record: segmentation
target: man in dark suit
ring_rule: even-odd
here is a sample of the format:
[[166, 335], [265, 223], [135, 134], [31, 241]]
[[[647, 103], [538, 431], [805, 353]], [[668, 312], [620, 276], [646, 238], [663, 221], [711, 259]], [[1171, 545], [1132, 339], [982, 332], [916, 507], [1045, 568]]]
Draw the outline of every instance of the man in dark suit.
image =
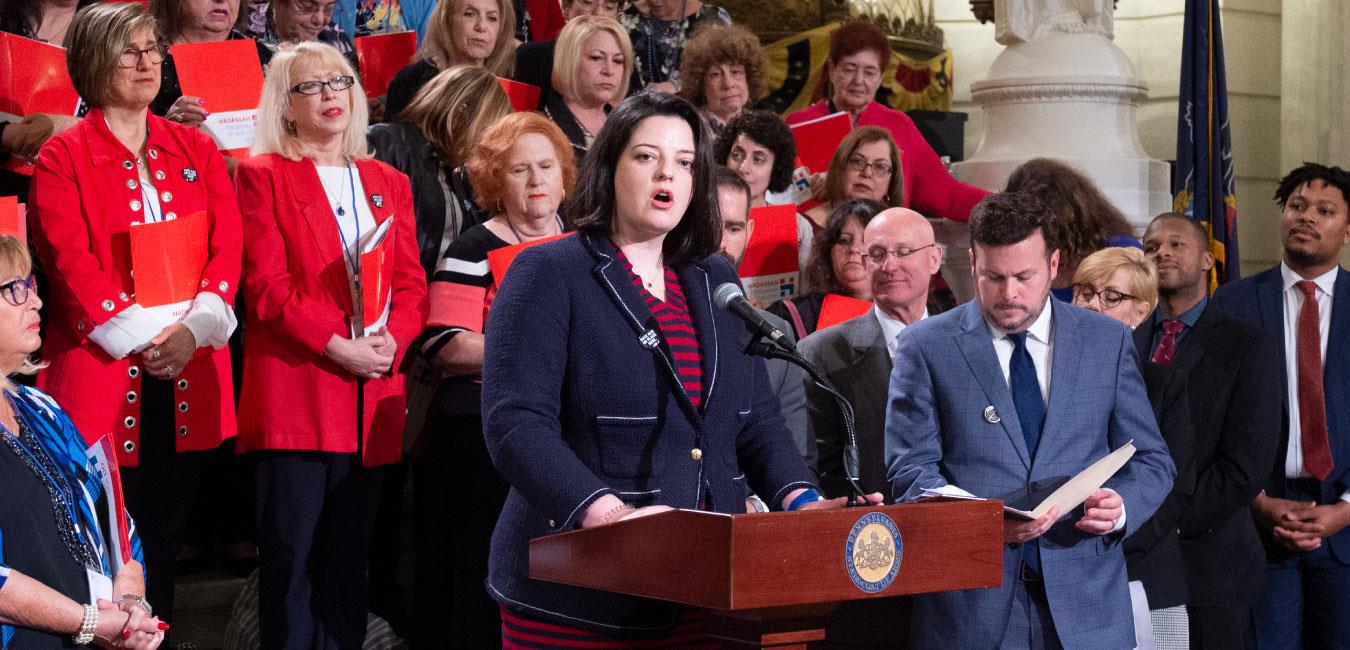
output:
[[[874, 308], [863, 315], [813, 333], [802, 340], [798, 347], [803, 356], [819, 367], [854, 408], [859, 459], [859, 482], [865, 493], [887, 491], [884, 430], [886, 395], [898, 335], [906, 326], [926, 317], [929, 280], [941, 265], [942, 253], [930, 224], [921, 214], [905, 208], [890, 208], [876, 215], [864, 229], [863, 244], [870, 274]], [[826, 630], [826, 647], [895, 648], [903, 643], [908, 634], [909, 598], [886, 598], [850, 603]], [[850, 495], [841, 458], [847, 438], [833, 398], [809, 381], [806, 387], [808, 418], [820, 452], [818, 464], [822, 490], [829, 496]]]
[[[905, 208], [890, 208], [876, 215], [864, 229], [863, 244], [871, 281], [874, 308], [860, 316], [809, 335], [798, 346], [803, 356], [821, 369], [854, 408], [860, 465], [858, 478], [865, 494], [887, 490], [884, 430], [886, 393], [899, 333], [907, 326], [929, 315], [926, 308], [929, 280], [941, 264], [942, 253], [930, 224], [921, 214]], [[832, 497], [850, 494], [842, 464], [842, 450], [848, 442], [833, 399], [813, 384], [806, 386], [807, 410], [820, 454], [818, 466], [823, 491]]]
[[[779, 398], [781, 410], [785, 423], [808, 466], [814, 470], [817, 463], [817, 446], [808, 424], [804, 385], [807, 375], [801, 368], [785, 361], [771, 359], [765, 361], [771, 387]], [[720, 251], [732, 262], [733, 268], [738, 268], [746, 250], [754, 225], [749, 219], [750, 188], [740, 176], [724, 167], [717, 166], [714, 176], [723, 228]], [[773, 314], [761, 309], [760, 313], [785, 335], [789, 341], [796, 342], [792, 330], [787, 322]]]
[[1350, 239], [1350, 172], [1307, 162], [1283, 178], [1274, 196], [1281, 207], [1282, 263], [1276, 267], [1221, 287], [1212, 300], [1215, 307], [1264, 330], [1278, 343], [1280, 378], [1268, 388], [1284, 399], [1284, 420], [1275, 461], [1267, 471], [1265, 488], [1250, 505], [1266, 547], [1265, 583], [1255, 603], [1255, 626], [1259, 648], [1350, 648], [1350, 502], [1350, 274], [1338, 266], [1339, 256]]
[[[1274, 461], [1279, 434], [1279, 395], [1270, 389], [1280, 382], [1274, 345], [1265, 333], [1209, 307], [1208, 292], [1214, 261], [1203, 226], [1182, 214], [1167, 213], [1154, 218], [1144, 234], [1145, 251], [1157, 267], [1160, 302], [1153, 316], [1133, 332], [1151, 400], [1157, 405], [1170, 401], [1189, 405], [1189, 435], [1167, 441], [1179, 474], [1173, 489], [1147, 526], [1179, 530], [1185, 568], [1186, 602], [1192, 648], [1240, 649], [1255, 646], [1251, 606], [1263, 580], [1265, 557], [1247, 505], [1262, 489]], [[1143, 539], [1138, 534], [1125, 542], [1127, 551]]]

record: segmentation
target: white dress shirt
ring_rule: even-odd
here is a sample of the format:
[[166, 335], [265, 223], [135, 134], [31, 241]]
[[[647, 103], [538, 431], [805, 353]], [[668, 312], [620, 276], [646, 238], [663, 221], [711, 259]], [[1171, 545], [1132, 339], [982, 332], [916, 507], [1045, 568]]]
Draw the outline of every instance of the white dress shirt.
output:
[[[1300, 412], [1298, 394], [1297, 339], [1299, 314], [1304, 302], [1304, 293], [1294, 285], [1305, 279], [1281, 261], [1283, 320], [1283, 339], [1286, 367], [1288, 430], [1288, 448], [1284, 466], [1286, 478], [1311, 478], [1304, 465], [1302, 446]], [[1311, 279], [1317, 286], [1315, 293], [1319, 312], [1319, 331], [1320, 347], [1319, 352], [1324, 368], [1329, 337], [1333, 303], [1334, 283], [1339, 267], [1334, 267], [1322, 275]], [[1350, 489], [1341, 495], [1341, 500], [1350, 502]]]
[[[890, 316], [874, 304], [872, 311], [880, 326], [890, 359], [894, 363], [898, 346], [898, 336], [908, 325], [903, 322]], [[929, 317], [926, 307], [919, 320]]]

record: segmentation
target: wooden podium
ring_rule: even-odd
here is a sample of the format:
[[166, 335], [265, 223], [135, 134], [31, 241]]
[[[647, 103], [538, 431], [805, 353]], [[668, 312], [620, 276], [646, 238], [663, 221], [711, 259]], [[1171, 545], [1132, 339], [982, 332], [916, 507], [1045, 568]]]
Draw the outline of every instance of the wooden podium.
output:
[[[1003, 515], [1000, 501], [938, 500], [888, 506], [729, 515], [679, 509], [592, 529], [574, 531], [531, 540], [529, 573], [532, 578], [682, 603], [708, 609], [707, 634], [731, 648], [806, 648], [806, 642], [824, 640], [825, 619], [844, 601], [940, 591], [998, 586], [1002, 583]], [[886, 538], [898, 531], [898, 543]]]

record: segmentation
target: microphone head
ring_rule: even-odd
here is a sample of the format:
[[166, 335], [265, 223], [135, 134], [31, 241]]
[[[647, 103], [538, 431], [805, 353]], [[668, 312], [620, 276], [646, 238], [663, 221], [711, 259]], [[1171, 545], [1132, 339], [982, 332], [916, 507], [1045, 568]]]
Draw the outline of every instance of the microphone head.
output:
[[713, 299], [716, 306], [723, 309], [727, 309], [733, 300], [738, 297], [743, 299], [744, 295], [742, 290], [735, 282], [727, 282], [718, 286], [713, 295]]

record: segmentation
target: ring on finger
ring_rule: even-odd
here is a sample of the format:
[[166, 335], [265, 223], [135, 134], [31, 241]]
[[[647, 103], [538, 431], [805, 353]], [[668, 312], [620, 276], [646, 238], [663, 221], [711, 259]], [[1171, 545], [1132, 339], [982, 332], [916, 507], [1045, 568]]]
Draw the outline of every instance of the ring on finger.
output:
[[158, 346], [153, 349], [152, 355], [152, 359], [157, 360], [161, 358], [162, 354], [161, 350]]

